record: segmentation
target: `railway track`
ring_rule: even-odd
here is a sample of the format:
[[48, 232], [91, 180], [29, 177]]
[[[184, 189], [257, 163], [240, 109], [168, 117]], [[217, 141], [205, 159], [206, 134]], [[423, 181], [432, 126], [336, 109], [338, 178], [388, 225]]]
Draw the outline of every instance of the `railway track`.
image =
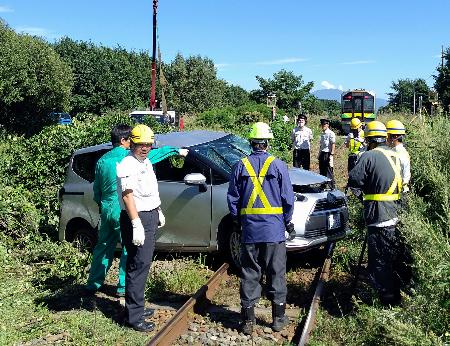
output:
[[[213, 275], [204, 286], [203, 286], [189, 299], [157, 333], [149, 342], [146, 346], [170, 345], [174, 343], [179, 337], [188, 331], [190, 322], [192, 321], [196, 314], [203, 314], [207, 307], [211, 305], [212, 300], [220, 285], [228, 279], [228, 271], [229, 265], [225, 262]], [[328, 279], [330, 271], [331, 261], [335, 243], [333, 242], [327, 245], [325, 258], [322, 266], [316, 275], [314, 294], [310, 305], [308, 315], [297, 325], [295, 333], [292, 340], [288, 340], [293, 344], [298, 345], [307, 345], [311, 333], [314, 328], [317, 312], [320, 302], [320, 298], [323, 290], [324, 284]], [[253, 344], [253, 337], [249, 337], [249, 343]], [[231, 313], [239, 313], [235, 311]]]

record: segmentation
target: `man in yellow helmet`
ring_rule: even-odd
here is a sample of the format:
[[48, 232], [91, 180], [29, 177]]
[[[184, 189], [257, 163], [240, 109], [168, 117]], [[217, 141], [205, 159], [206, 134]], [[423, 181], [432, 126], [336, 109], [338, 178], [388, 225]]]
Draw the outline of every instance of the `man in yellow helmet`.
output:
[[368, 143], [368, 151], [362, 154], [356, 165], [349, 173], [348, 186], [361, 189], [364, 194], [364, 216], [368, 229], [368, 269], [371, 282], [378, 293], [382, 304], [396, 304], [400, 302], [400, 286], [407, 283], [402, 282], [398, 266], [402, 250], [404, 246], [396, 226], [398, 221], [398, 202], [402, 188], [402, 181], [400, 163], [397, 154], [386, 145], [387, 133], [385, 125], [378, 121], [372, 121], [367, 125], [365, 136]]
[[351, 129], [345, 141], [345, 146], [349, 149], [348, 162], [348, 173], [354, 167], [359, 156], [365, 149], [364, 136], [364, 132], [362, 128], [363, 124], [359, 118], [356, 117], [351, 119], [350, 124]]
[[398, 154], [400, 161], [402, 171], [403, 187], [403, 192], [409, 192], [409, 182], [411, 177], [410, 166], [410, 156], [403, 144], [403, 140], [406, 133], [404, 125], [400, 121], [396, 120], [389, 120], [386, 124], [388, 139], [387, 141], [390, 147]]
[[164, 216], [160, 208], [161, 204], [156, 177], [151, 163], [147, 157], [154, 142], [154, 133], [147, 125], [139, 124], [132, 129], [130, 137], [131, 141], [130, 152], [117, 166], [117, 186], [121, 210], [120, 219], [120, 226], [122, 234], [122, 238], [128, 253], [125, 280], [125, 315], [124, 324], [136, 330], [146, 332], [153, 330], [155, 325], [151, 322], [146, 322], [145, 318], [151, 316], [153, 311], [144, 309], [144, 294], [146, 282], [152, 259], [155, 246], [155, 234], [159, 223], [164, 225]]
[[294, 195], [286, 164], [282, 161], [267, 153], [268, 141], [274, 137], [268, 123], [258, 122], [252, 126], [249, 136], [250, 143], [252, 147], [252, 153], [238, 162], [233, 168], [227, 196], [229, 210], [235, 224], [242, 224], [241, 249], [241, 274], [240, 289], [242, 325], [242, 331], [246, 334], [252, 334], [255, 318], [254, 308], [260, 297], [262, 291], [260, 281], [263, 272], [265, 273], [267, 298], [272, 301], [272, 330], [281, 331], [290, 322], [285, 314], [285, 307], [287, 290], [285, 274], [286, 270], [286, 231], [290, 238], [295, 237], [295, 228], [291, 222], [294, 206]]

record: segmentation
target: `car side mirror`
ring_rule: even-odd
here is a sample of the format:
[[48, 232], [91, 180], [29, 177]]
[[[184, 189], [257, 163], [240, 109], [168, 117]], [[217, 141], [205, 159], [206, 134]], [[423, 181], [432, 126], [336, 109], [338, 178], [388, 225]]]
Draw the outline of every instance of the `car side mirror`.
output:
[[189, 173], [191, 174], [187, 174], [184, 178], [184, 183], [187, 185], [191, 185], [191, 186], [195, 185], [199, 186], [199, 191], [202, 192], [206, 192], [207, 190], [206, 178], [203, 174], [199, 173]]

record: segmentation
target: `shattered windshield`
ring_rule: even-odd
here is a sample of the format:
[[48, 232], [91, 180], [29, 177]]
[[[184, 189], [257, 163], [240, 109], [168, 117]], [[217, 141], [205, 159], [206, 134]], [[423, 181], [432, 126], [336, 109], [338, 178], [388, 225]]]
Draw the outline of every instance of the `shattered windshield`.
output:
[[229, 135], [210, 142], [195, 146], [195, 151], [209, 160], [228, 173], [231, 174], [232, 168], [237, 161], [251, 153], [251, 148], [248, 141], [235, 135]]

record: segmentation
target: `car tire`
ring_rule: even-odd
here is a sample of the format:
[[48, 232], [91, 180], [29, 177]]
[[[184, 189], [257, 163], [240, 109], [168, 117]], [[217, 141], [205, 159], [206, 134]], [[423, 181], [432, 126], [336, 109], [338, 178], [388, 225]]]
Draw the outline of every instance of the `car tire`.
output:
[[91, 229], [82, 228], [80, 229], [75, 231], [73, 236], [73, 240], [72, 242], [75, 247], [81, 252], [87, 252], [92, 253], [95, 246], [97, 242], [97, 235], [95, 231]]
[[228, 250], [229, 256], [231, 263], [235, 268], [240, 269], [241, 267], [241, 233], [240, 231], [232, 230], [228, 238]]

